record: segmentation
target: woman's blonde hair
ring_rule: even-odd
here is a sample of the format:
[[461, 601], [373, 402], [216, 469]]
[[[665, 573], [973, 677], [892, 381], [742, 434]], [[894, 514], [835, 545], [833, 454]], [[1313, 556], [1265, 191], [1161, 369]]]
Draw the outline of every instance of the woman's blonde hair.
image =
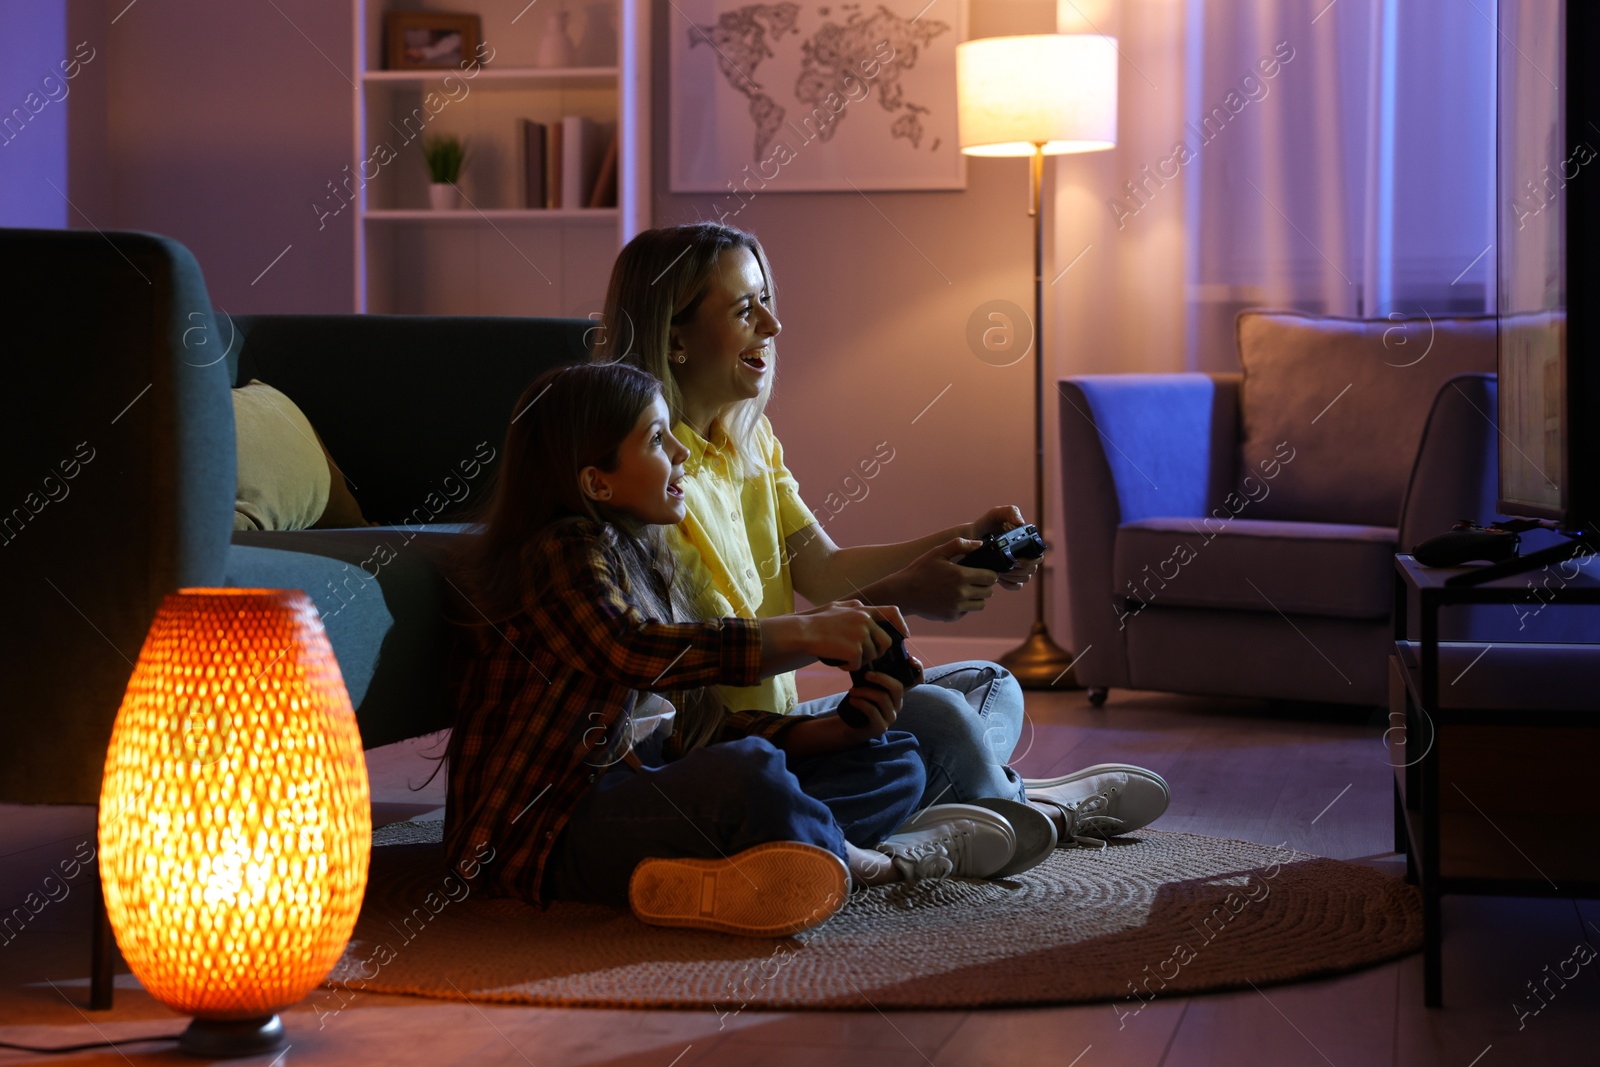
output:
[[[712, 275], [723, 252], [737, 248], [747, 248], [756, 258], [767, 286], [770, 307], [775, 309], [776, 289], [769, 263], [759, 240], [751, 233], [712, 221], [641, 231], [620, 252], [612, 271], [600, 328], [594, 331], [590, 355], [597, 362], [627, 362], [657, 377], [675, 423], [683, 418], [682, 395], [675, 379], [668, 349], [671, 328], [693, 320], [709, 291]], [[747, 478], [769, 470], [755, 437], [774, 385], [777, 364], [775, 343], [767, 362], [770, 369], [756, 397], [738, 402], [719, 420], [734, 449], [737, 466]]]

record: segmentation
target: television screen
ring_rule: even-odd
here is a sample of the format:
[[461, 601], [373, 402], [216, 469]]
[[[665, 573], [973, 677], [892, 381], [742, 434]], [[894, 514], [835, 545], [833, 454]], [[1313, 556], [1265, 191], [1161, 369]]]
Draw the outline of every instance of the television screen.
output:
[[[1591, 538], [1600, 517], [1600, 368], [1595, 357], [1600, 310], [1600, 261], [1593, 238], [1600, 232], [1600, 66], [1582, 50], [1600, 35], [1600, 4], [1567, 0], [1498, 0], [1496, 261], [1499, 364], [1499, 512], [1548, 520], [1567, 533]], [[1580, 47], [1570, 63], [1568, 42]]]
[[1497, 125], [1499, 374], [1499, 510], [1506, 514], [1567, 520], [1571, 507], [1568, 427], [1567, 262], [1568, 186], [1594, 158], [1593, 142], [1569, 143], [1567, 121], [1566, 0], [1500, 0]]

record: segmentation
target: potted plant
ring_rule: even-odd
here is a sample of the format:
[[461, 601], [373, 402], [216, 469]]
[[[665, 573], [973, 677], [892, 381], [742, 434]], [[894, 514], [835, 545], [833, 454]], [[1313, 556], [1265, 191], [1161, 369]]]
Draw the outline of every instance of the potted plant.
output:
[[459, 192], [457, 185], [465, 155], [465, 145], [456, 135], [445, 134], [430, 138], [424, 138], [422, 149], [430, 176], [429, 196], [430, 206], [433, 210], [451, 210], [459, 207]]

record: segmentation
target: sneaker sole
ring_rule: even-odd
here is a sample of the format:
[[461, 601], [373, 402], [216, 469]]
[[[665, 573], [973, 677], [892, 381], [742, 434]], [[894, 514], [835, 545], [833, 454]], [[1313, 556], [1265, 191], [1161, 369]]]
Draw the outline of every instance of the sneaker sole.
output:
[[1005, 817], [1015, 833], [1016, 843], [1012, 860], [989, 877], [1003, 878], [1024, 872], [1042, 862], [1052, 854], [1057, 845], [1057, 833], [1050, 817], [1026, 804], [1001, 798], [985, 798], [972, 801], [974, 805], [988, 809]]
[[635, 868], [629, 883], [629, 902], [636, 917], [650, 925], [706, 929], [749, 937], [782, 937], [819, 925], [842, 908], [849, 898], [849, 870], [839, 858], [825, 849], [796, 842], [775, 842], [759, 845], [722, 860], [647, 858]]
[[1043, 789], [1055, 786], [1071, 784], [1100, 774], [1121, 772], [1155, 782], [1161, 789], [1165, 798], [1170, 802], [1170, 790], [1164, 779], [1158, 774], [1146, 768], [1131, 765], [1109, 763], [1091, 766], [1067, 775], [1044, 779], [1022, 779], [1025, 790]]

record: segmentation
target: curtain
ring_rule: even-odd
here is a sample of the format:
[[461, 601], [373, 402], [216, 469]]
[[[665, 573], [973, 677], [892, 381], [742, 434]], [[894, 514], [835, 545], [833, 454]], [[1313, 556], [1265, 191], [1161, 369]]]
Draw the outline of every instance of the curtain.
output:
[[1232, 318], [1243, 307], [1269, 306], [1367, 318], [1473, 313], [1493, 308], [1495, 0], [1057, 0], [1060, 32], [1114, 32], [1120, 41], [1118, 149], [1057, 164], [1052, 257], [1057, 272], [1086, 247], [1090, 250], [1054, 287], [1057, 368], [1062, 374], [1123, 370], [1236, 370]]

